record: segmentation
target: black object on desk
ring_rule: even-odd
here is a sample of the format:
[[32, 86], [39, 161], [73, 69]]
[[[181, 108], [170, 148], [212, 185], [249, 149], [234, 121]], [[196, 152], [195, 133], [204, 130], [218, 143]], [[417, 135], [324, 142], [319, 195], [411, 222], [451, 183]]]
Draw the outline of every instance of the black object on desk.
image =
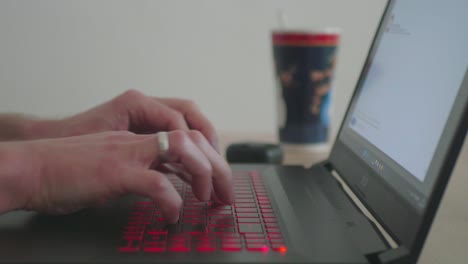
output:
[[226, 151], [226, 158], [229, 163], [260, 163], [281, 164], [283, 159], [283, 152], [279, 145], [273, 144], [264, 143], [246, 142], [241, 142], [229, 145]]

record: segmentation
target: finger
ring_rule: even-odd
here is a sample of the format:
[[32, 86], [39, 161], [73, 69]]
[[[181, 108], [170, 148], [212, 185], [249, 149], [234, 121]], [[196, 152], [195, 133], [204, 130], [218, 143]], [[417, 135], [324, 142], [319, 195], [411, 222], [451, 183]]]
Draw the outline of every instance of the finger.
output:
[[221, 201], [226, 204], [232, 204], [234, 200], [234, 193], [232, 185], [232, 173], [230, 168], [226, 161], [216, 152], [206, 139], [200, 132], [195, 130], [190, 130], [189, 135], [193, 142], [194, 142], [207, 158], [211, 165], [212, 169], [212, 181], [214, 193], [215, 197]]
[[217, 204], [223, 204], [223, 202], [221, 202], [221, 201], [216, 195], [213, 189], [211, 192], [211, 200], [215, 202]]
[[[167, 132], [169, 144], [169, 148], [164, 155], [164, 160], [161, 160], [161, 153], [157, 153], [160, 151], [157, 147], [153, 148], [156, 149], [155, 161], [157, 164], [166, 163], [176, 163], [181, 164], [188, 174], [192, 174], [192, 185], [195, 196], [202, 201], [208, 201], [210, 197], [212, 182], [211, 178], [212, 172], [212, 167], [209, 161], [203, 152], [192, 141], [185, 131], [177, 130], [175, 131]], [[158, 136], [155, 134], [153, 146], [157, 146]]]
[[147, 106], [143, 107], [144, 111], [144, 116], [142, 124], [141, 123], [142, 127], [149, 127], [151, 132], [159, 131], [164, 130], [168, 131], [181, 129], [182, 130], [189, 130], [189, 127], [183, 115], [179, 112], [163, 104], [150, 100]]
[[205, 115], [201, 111], [197, 105], [194, 102], [187, 100], [172, 98], [155, 98], [155, 100], [164, 104], [180, 112], [184, 117], [188, 125], [192, 129], [199, 130], [208, 140], [213, 147], [219, 152], [219, 148], [218, 137], [216, 131], [214, 127]]
[[[192, 181], [192, 175], [187, 172], [180, 164], [169, 163], [165, 163], [163, 164], [157, 168], [157, 170], [164, 173], [164, 174], [171, 173], [175, 174], [176, 175], [180, 178], [186, 183], [191, 185]], [[215, 203], [222, 204], [222, 203], [216, 195], [213, 189], [211, 192], [211, 200], [215, 202]]]
[[159, 207], [166, 220], [170, 223], [174, 223], [178, 222], [180, 210], [182, 206], [182, 199], [166, 176], [159, 172], [150, 170], [131, 170], [123, 176], [123, 184], [129, 192], [141, 195], [153, 199], [157, 207]]
[[180, 178], [185, 182], [191, 185], [192, 181], [192, 175], [187, 172], [183, 167], [182, 165], [173, 163], [163, 163], [165, 164], [160, 164], [162, 165], [158, 167], [157, 170], [162, 172], [165, 173], [172, 173], [176, 175]]
[[113, 104], [115, 104], [117, 109], [126, 109], [129, 119], [130, 124], [129, 124], [131, 132], [140, 133], [153, 133], [159, 131], [167, 131], [180, 129], [184, 130], [188, 130], [188, 125], [182, 113], [139, 92], [134, 90], [131, 90], [126, 92], [114, 99]]

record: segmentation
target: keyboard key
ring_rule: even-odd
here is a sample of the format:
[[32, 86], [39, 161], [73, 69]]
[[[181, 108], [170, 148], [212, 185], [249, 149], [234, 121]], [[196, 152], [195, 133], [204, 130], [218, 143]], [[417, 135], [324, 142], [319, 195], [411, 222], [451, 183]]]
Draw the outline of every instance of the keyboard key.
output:
[[259, 214], [257, 213], [237, 213], [237, 217], [242, 218], [259, 218]]
[[236, 195], [238, 194], [242, 194], [240, 195], [245, 194], [253, 194], [253, 191], [245, 190], [235, 190]]
[[235, 203], [251, 203], [255, 204], [255, 203], [254, 199], [237, 199], [236, 198]]
[[205, 217], [206, 213], [203, 209], [203, 211], [197, 210], [192, 211], [188, 210], [184, 210], [183, 215], [185, 217]]
[[231, 232], [231, 233], [235, 232], [235, 228], [233, 227], [209, 227], [209, 231], [213, 232], [217, 232], [221, 233], [226, 232]]
[[119, 252], [136, 252], [140, 251], [141, 241], [139, 240], [127, 240], [125, 239], [120, 241], [118, 249]]
[[236, 220], [240, 223], [259, 223], [261, 222], [259, 218], [239, 218]]
[[286, 245], [279, 243], [281, 244], [271, 244], [271, 247], [272, 249], [281, 253], [285, 253], [287, 252], [287, 248]]
[[267, 227], [267, 233], [276, 234], [280, 234], [280, 230], [279, 228], [271, 227]]
[[236, 208], [235, 211], [236, 209], [236, 213], [246, 213], [251, 212], [249, 213], [255, 212], [256, 214], [257, 210], [256, 208]]
[[[192, 239], [195, 244], [197, 243], [204, 242], [216, 243], [217, 239], [217, 237], [213, 235], [215, 235], [215, 233], [199, 233], [201, 234], [197, 234], [193, 235]], [[212, 235], [214, 236], [211, 236]]]
[[191, 247], [187, 246], [188, 245], [184, 245], [176, 244], [178, 245], [173, 245], [169, 246], [169, 251], [176, 252], [187, 252], [191, 251]]
[[248, 207], [249, 208], [255, 208], [258, 206], [254, 203], [235, 203], [235, 207], [238, 208], [242, 207], [244, 208]]
[[249, 223], [241, 223], [238, 225], [239, 231], [239, 233], [263, 233], [262, 226], [261, 224]]
[[269, 250], [269, 247], [267, 245], [263, 244], [247, 244], [247, 250], [252, 251], [261, 251], [265, 252]]
[[253, 244], [259, 245], [258, 244], [262, 245], [266, 245], [266, 243], [267, 243], [265, 239], [249, 239], [251, 240], [247, 240], [245, 241], [247, 245], [248, 246], [252, 245], [253, 247], [252, 243]]
[[206, 224], [206, 219], [192, 219], [188, 218], [186, 219], [182, 219], [182, 223], [197, 224]]
[[153, 213], [152, 211], [150, 212], [145, 212], [133, 211], [135, 212], [131, 212], [130, 216], [133, 217], [152, 217]]
[[210, 210], [209, 213], [210, 217], [212, 215], [232, 215], [232, 210]]
[[182, 226], [182, 232], [187, 232], [193, 234], [195, 233], [206, 232], [207, 228], [206, 225], [199, 224], [183, 223]]
[[223, 239], [239, 238], [240, 240], [241, 236], [241, 235], [237, 233], [227, 233], [225, 234], [221, 234], [219, 235], [220, 239], [225, 240]]
[[271, 213], [264, 213], [262, 214], [263, 218], [275, 218], [275, 215]]
[[168, 230], [156, 231], [154, 231], [150, 229], [148, 229], [146, 233], [148, 235], [166, 235], [168, 234]]
[[213, 245], [206, 245], [196, 246], [196, 250], [200, 252], [212, 252], [217, 250], [215, 249], [217, 249], [215, 244]]
[[265, 218], [262, 220], [266, 223], [276, 223], [276, 218]]
[[170, 236], [169, 235], [170, 241], [186, 241], [191, 239], [191, 235], [187, 233], [176, 233], [178, 234], [174, 234]]
[[217, 225], [234, 225], [235, 223], [236, 222], [232, 219], [218, 219], [216, 220], [210, 220], [208, 225], [212, 226]]
[[281, 238], [270, 238], [269, 240], [271, 244], [284, 244], [284, 240]]
[[150, 236], [149, 234], [145, 236], [144, 240], [145, 244], [146, 242], [151, 243], [166, 243], [168, 239], [168, 238], [167, 234], [151, 235]]
[[234, 228], [234, 223], [225, 224], [223, 223], [217, 224], [219, 223], [213, 224], [210, 223], [208, 226], [210, 227], [208, 228]]
[[249, 199], [254, 199], [254, 198], [253, 194], [240, 194], [242, 195], [237, 195], [236, 198]]
[[250, 233], [246, 233], [242, 235], [247, 239], [254, 238], [265, 238], [265, 234]]
[[231, 220], [232, 218], [232, 214], [228, 215], [212, 215], [209, 217], [211, 221], [212, 220]]
[[281, 238], [282, 240], [282, 235], [280, 234], [271, 233], [273, 234], [268, 234], [269, 239], [276, 239]]
[[240, 238], [232, 238], [228, 239], [223, 239], [220, 241], [222, 245], [223, 244], [241, 244], [242, 242]]
[[269, 222], [265, 223], [265, 226], [268, 228], [278, 228], [278, 224], [276, 223], [267, 223]]
[[167, 247], [167, 243], [165, 242], [145, 242], [143, 246], [143, 251], [148, 252], [165, 252]]
[[208, 209], [213, 210], [231, 210], [232, 208], [232, 206], [228, 205], [222, 205], [216, 204], [218, 205], [213, 205]]
[[226, 251], [241, 251], [242, 249], [242, 244], [240, 243], [222, 243], [221, 246], [221, 250]]

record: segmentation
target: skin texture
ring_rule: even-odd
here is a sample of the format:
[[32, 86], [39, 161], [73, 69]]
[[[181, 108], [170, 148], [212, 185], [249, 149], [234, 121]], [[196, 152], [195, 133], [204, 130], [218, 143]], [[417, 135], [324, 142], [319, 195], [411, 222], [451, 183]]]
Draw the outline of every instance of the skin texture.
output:
[[[17, 118], [15, 141], [0, 143], [0, 167], [3, 169], [0, 176], [0, 195], [0, 212], [18, 209], [25, 209], [54, 214], [66, 214], [91, 206], [95, 206], [128, 193], [133, 193], [152, 198], [161, 209], [166, 219], [172, 223], [177, 221], [182, 202], [181, 198], [164, 174], [175, 173], [191, 185], [197, 198], [202, 201], [214, 200], [220, 203], [231, 204], [234, 199], [232, 188], [231, 170], [226, 162], [217, 151], [217, 137], [213, 126], [193, 102], [174, 98], [168, 99], [149, 97], [135, 91], [128, 91], [105, 103], [80, 114], [60, 120], [45, 120]], [[168, 131], [169, 147], [164, 160], [160, 160], [157, 132]], [[12, 119], [10, 114], [9, 119], [10, 124], [15, 123]]]

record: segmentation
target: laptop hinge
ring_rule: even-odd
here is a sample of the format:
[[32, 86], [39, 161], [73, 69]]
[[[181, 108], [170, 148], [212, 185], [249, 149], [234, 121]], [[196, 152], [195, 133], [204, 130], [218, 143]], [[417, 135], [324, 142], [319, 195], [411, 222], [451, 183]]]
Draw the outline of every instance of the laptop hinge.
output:
[[370, 212], [354, 193], [351, 189], [341, 177], [338, 172], [329, 165], [328, 168], [330, 172], [338, 182], [339, 182], [346, 194], [355, 205], [362, 213], [377, 229], [381, 236], [387, 243], [391, 249], [396, 249], [400, 247], [393, 238], [388, 233]]

